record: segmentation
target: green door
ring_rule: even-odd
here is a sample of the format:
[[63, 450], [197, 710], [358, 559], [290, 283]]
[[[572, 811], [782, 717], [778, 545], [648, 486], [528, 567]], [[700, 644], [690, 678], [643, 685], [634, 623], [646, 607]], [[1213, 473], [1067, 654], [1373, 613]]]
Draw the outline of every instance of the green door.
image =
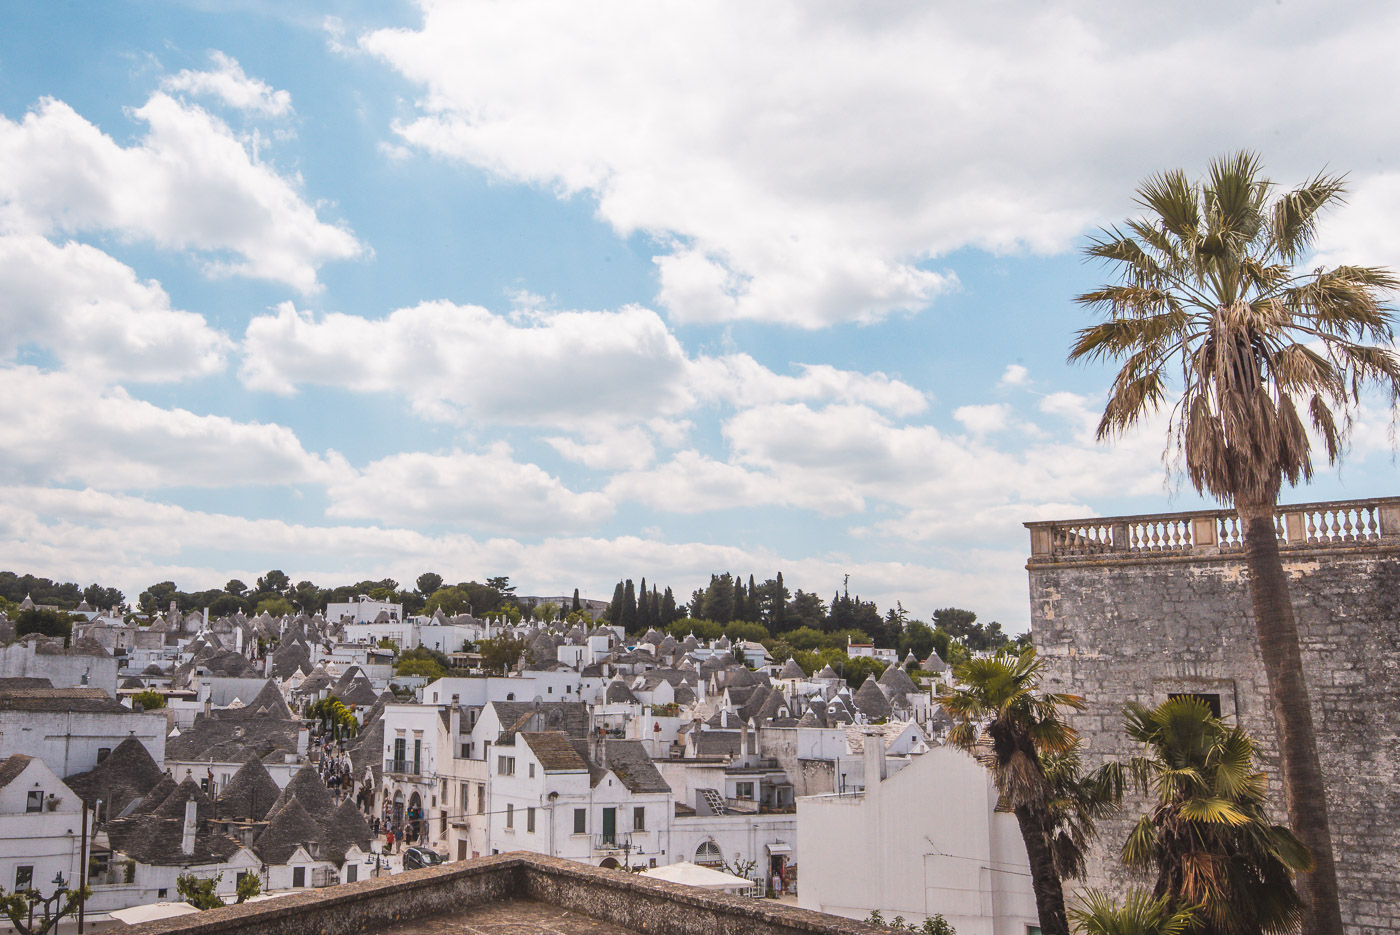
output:
[[602, 834], [604, 843], [611, 844], [616, 842], [616, 808], [612, 807], [607, 807], [603, 809], [603, 830]]

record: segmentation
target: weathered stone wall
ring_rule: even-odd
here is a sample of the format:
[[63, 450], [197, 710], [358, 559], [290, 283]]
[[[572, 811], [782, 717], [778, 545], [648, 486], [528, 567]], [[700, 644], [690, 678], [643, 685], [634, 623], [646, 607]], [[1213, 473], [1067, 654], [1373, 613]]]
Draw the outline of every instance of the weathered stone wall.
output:
[[355, 935], [376, 932], [396, 922], [408, 921], [513, 898], [527, 898], [562, 907], [617, 925], [659, 935], [881, 935], [885, 929], [772, 901], [725, 895], [543, 855], [515, 852], [338, 886], [139, 925], [128, 930], [133, 935]]
[[[1254, 738], [1281, 818], [1282, 803], [1267, 686], [1258, 649], [1242, 555], [1118, 556], [1032, 561], [1028, 566], [1034, 643], [1048, 661], [1048, 689], [1084, 695], [1089, 708], [1071, 719], [1084, 738], [1089, 765], [1138, 752], [1122, 731], [1121, 708], [1130, 699], [1152, 706], [1176, 692], [1220, 693], [1224, 715], [1235, 715]], [[1283, 555], [1303, 646], [1303, 657], [1326, 780], [1345, 923], [1353, 935], [1400, 931], [1400, 623], [1400, 545], [1391, 540], [1349, 547], [1286, 550]], [[1139, 800], [1130, 802], [1119, 819], [1105, 823], [1086, 884], [1119, 888], [1131, 879], [1116, 860], [1129, 827], [1143, 811]]]

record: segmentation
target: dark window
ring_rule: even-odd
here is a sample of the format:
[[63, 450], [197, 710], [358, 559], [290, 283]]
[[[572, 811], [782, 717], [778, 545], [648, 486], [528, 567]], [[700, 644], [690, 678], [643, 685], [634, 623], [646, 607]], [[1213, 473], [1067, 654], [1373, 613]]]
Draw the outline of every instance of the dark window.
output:
[[157, 897], [162, 900], [168, 898], [168, 889], [162, 888], [158, 890]]
[[1205, 702], [1208, 706], [1213, 716], [1219, 719], [1222, 715], [1221, 695], [1217, 693], [1171, 693], [1167, 696], [1171, 701], [1180, 698], [1194, 698]]
[[295, 867], [293, 870], [293, 880], [292, 884], [293, 888], [301, 888], [305, 886], [305, 867]]
[[535, 808], [530, 806], [527, 810], [527, 833], [535, 833]]
[[100, 747], [97, 752], [97, 763], [103, 762], [110, 753], [112, 748]]
[[578, 834], [586, 833], [586, 809], [574, 809], [574, 824], [573, 833]]
[[506, 809], [506, 814], [505, 827], [508, 829], [513, 829], [514, 825], [514, 804], [507, 804]]
[[356, 882], [358, 877], [358, 865], [352, 862], [347, 862], [346, 881], [348, 883]]
[[26, 812], [38, 812], [42, 811], [44, 794], [39, 790], [31, 790], [27, 792]]
[[645, 807], [634, 807], [633, 828], [634, 831], [645, 831]]
[[16, 867], [15, 886], [14, 888], [16, 892], [28, 889], [32, 886], [33, 880], [33, 865], [27, 865]]

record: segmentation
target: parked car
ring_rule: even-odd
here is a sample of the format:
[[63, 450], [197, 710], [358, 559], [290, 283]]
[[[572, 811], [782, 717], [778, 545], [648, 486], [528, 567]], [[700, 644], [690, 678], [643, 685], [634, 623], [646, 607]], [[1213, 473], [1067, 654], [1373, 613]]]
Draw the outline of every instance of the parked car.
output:
[[405, 870], [418, 869], [437, 865], [445, 862], [445, 857], [425, 847], [419, 846], [408, 847], [404, 852], [403, 866]]

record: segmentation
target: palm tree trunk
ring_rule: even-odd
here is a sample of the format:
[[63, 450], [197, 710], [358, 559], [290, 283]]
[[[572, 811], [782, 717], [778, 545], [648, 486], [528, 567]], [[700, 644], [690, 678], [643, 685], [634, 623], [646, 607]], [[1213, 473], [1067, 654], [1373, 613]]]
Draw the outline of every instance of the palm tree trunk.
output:
[[1312, 853], [1314, 870], [1302, 878], [1301, 895], [1307, 908], [1303, 928], [1310, 935], [1343, 935], [1334, 858], [1326, 798], [1306, 682], [1304, 678], [1298, 631], [1279, 551], [1274, 517], [1275, 503], [1236, 505], [1245, 529], [1245, 554], [1260, 650], [1269, 688], [1289, 822], [1293, 831]]
[[1055, 867], [1047, 824], [1043, 817], [1025, 805], [1013, 809], [1026, 847], [1042, 935], [1070, 935], [1061, 879]]

